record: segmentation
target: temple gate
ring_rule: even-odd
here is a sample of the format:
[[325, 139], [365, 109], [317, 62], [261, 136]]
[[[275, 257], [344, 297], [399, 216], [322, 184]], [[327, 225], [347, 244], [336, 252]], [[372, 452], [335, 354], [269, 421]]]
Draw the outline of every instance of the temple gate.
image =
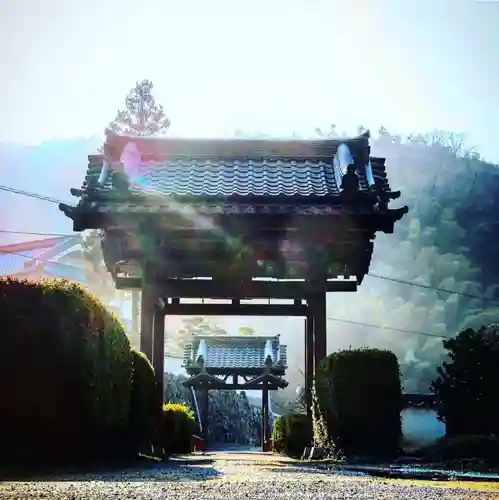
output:
[[[400, 192], [391, 191], [386, 175], [384, 158], [370, 158], [369, 132], [353, 138], [309, 140], [224, 140], [127, 137], [108, 131], [103, 154], [89, 156], [89, 164], [83, 187], [70, 192], [80, 200], [76, 206], [61, 204], [60, 209], [73, 220], [74, 230], [101, 229], [104, 259], [118, 289], [141, 290], [141, 349], [153, 362], [159, 385], [163, 387], [165, 315], [233, 315], [300, 316], [305, 318], [305, 385], [307, 408], [309, 415], [314, 367], [327, 355], [326, 336], [326, 292], [355, 292], [369, 269], [376, 232], [393, 233], [395, 223], [409, 211], [407, 207], [388, 209], [389, 201], [400, 197]], [[287, 304], [256, 304], [251, 299], [289, 299]], [[226, 299], [226, 303], [188, 303], [189, 298]], [[213, 375], [206, 364], [196, 380], [206, 382]]]

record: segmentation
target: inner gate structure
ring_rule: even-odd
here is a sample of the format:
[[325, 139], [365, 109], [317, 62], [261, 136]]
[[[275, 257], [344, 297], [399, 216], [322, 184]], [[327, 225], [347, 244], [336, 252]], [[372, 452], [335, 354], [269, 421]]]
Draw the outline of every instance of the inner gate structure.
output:
[[289, 384], [283, 379], [287, 366], [286, 346], [280, 343], [279, 336], [271, 337], [249, 336], [225, 336], [221, 337], [205, 336], [197, 336], [186, 346], [184, 356], [184, 367], [190, 378], [184, 382], [185, 386], [197, 389], [202, 393], [200, 426], [206, 446], [208, 439], [208, 415], [209, 405], [208, 396], [209, 390], [257, 390], [262, 391], [262, 409], [261, 442], [263, 451], [270, 451], [269, 400], [269, 390], [276, 390], [284, 388]]
[[[369, 132], [353, 138], [309, 140], [186, 139], [130, 137], [116, 134], [108, 130], [103, 154], [89, 155], [89, 165], [82, 187], [70, 191], [80, 201], [74, 206], [61, 203], [60, 208], [73, 222], [73, 230], [101, 229], [104, 259], [118, 289], [141, 290], [141, 350], [152, 360], [159, 386], [163, 387], [165, 329], [165, 315], [301, 316], [305, 319], [305, 385], [307, 408], [310, 415], [312, 382], [315, 368], [327, 354], [326, 335], [326, 293], [331, 292], [355, 292], [369, 269], [376, 232], [393, 233], [395, 224], [409, 209], [405, 206], [394, 210], [388, 207], [390, 201], [399, 197], [401, 192], [391, 190], [386, 175], [384, 159], [370, 157]], [[287, 304], [255, 303], [253, 299], [288, 299]], [[191, 299], [225, 299], [225, 303], [192, 303]]]

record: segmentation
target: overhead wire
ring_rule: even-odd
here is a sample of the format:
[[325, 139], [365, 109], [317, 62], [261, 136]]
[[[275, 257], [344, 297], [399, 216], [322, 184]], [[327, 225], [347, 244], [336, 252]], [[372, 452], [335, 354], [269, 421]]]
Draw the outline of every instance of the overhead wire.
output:
[[0, 185], [0, 191], [8, 192], [29, 197], [56, 204], [65, 203], [64, 201], [48, 196], [37, 193], [19, 189], [4, 185]]
[[[389, 277], [367, 272], [367, 276], [377, 279], [379, 279], [397, 283], [445, 293], [452, 295], [456, 295], [474, 299], [477, 299], [488, 302], [492, 302], [499, 305], [499, 299], [489, 297], [485, 297], [465, 292], [460, 292], [455, 290], [451, 290], [440, 287], [414, 282], [398, 278]], [[24, 235], [37, 235], [51, 237], [71, 237], [76, 236], [80, 233], [67, 234], [63, 233], [37, 232], [19, 231], [0, 229], [0, 233]]]
[[416, 330], [406, 329], [373, 324], [369, 323], [354, 321], [341, 318], [327, 317], [328, 321], [334, 321], [354, 325], [365, 327], [387, 330], [403, 333], [411, 334], [443, 339], [452, 338], [452, 336], [441, 335], [439, 334], [428, 332]]
[[[402, 279], [379, 275], [374, 273], [367, 273], [367, 276], [378, 279], [440, 292], [494, 303], [499, 305], [499, 300], [494, 298], [485, 297], [465, 292], [461, 292], [410, 281]], [[332, 317], [328, 317], [328, 321], [333, 321], [360, 326], [400, 332], [405, 333], [445, 339], [451, 337], [428, 332], [406, 329], [385, 326]], [[0, 190], [6, 191], [55, 203], [62, 203], [61, 201], [36, 193], [31, 192], [0, 185]], [[69, 237], [75, 235], [56, 233], [44, 233], [16, 231], [0, 229], [0, 233], [62, 237]], [[38, 259], [35, 257], [17, 252], [2, 252], [2, 253], [16, 255], [40, 261], [40, 262], [57, 264], [57, 262], [48, 260]]]
[[[445, 339], [450, 337], [434, 333], [415, 330], [405, 329], [367, 323], [333, 317], [328, 317], [327, 320], [360, 326], [385, 330], [396, 331], [402, 333], [412, 334]], [[46, 259], [39, 259], [39, 258], [17, 252], [9, 252], [11, 251], [3, 253], [6, 254], [16, 255], [28, 258], [41, 263], [60, 264], [60, 263]], [[0, 254], [2, 253], [0, 248]]]
[[70, 237], [78, 235], [78, 233], [69, 234], [61, 233], [42, 232], [20, 231], [10, 230], [4, 229], [0, 229], [0, 233], [5, 234], [21, 235], [32, 236], [36, 236], [59, 237]]

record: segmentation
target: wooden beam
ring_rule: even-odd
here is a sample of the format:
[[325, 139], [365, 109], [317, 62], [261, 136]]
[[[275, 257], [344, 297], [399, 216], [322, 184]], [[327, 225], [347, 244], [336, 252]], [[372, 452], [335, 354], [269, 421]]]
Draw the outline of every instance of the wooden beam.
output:
[[[245, 383], [224, 383], [222, 380], [218, 383], [212, 383], [208, 385], [208, 386], [202, 383], [197, 383], [196, 381], [192, 381], [188, 379], [182, 383], [186, 387], [193, 387], [198, 388], [202, 390], [206, 387], [210, 390], [257, 390], [259, 391], [263, 389], [264, 385], [262, 382], [258, 383], [251, 383], [253, 382]], [[278, 390], [283, 388], [276, 384], [267, 383], [268, 390]]]
[[[264, 367], [246, 368], [234, 367], [226, 368], [216, 367], [216, 368], [207, 366], [205, 369], [208, 374], [218, 377], [235, 376], [246, 378], [252, 378], [259, 377], [263, 372]], [[196, 365], [185, 366], [186, 373], [191, 377], [199, 375], [202, 371], [200, 367]], [[281, 366], [272, 366], [271, 374], [275, 376], [284, 376], [285, 374], [286, 368]]]
[[224, 304], [174, 303], [165, 305], [164, 311], [166, 315], [205, 316], [306, 316], [307, 312], [307, 306], [303, 305], [279, 304]]
[[[311, 285], [305, 281], [273, 281], [255, 280], [244, 282], [225, 282], [217, 280], [185, 279], [165, 279], [156, 281], [155, 286], [162, 296], [184, 298], [210, 298], [214, 299], [233, 298], [245, 299], [260, 298], [291, 299], [305, 298], [310, 292]], [[326, 281], [326, 291], [331, 292], [357, 292], [357, 282], [353, 280], [336, 279]], [[117, 289], [142, 289], [143, 278], [123, 277], [116, 277], [115, 282]]]
[[357, 281], [352, 280], [340, 279], [335, 280], [326, 280], [326, 292], [357, 292]]

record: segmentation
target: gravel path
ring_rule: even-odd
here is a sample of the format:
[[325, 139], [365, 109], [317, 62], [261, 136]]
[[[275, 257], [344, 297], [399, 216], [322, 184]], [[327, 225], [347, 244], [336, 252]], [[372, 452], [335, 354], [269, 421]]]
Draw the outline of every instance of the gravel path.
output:
[[0, 482], [0, 499], [92, 499], [143, 499], [170, 498], [178, 500], [199, 500], [210, 499], [217, 500], [256, 499], [263, 498], [271, 500], [311, 498], [316, 499], [402, 499], [406, 500], [461, 499], [499, 499], [499, 493], [478, 492], [462, 488], [446, 488], [383, 483], [358, 474], [332, 473], [275, 461], [268, 457], [229, 455], [220, 454], [216, 456], [196, 457], [187, 461], [182, 460], [114, 473], [89, 474], [48, 477], [42, 480], [29, 482]]

